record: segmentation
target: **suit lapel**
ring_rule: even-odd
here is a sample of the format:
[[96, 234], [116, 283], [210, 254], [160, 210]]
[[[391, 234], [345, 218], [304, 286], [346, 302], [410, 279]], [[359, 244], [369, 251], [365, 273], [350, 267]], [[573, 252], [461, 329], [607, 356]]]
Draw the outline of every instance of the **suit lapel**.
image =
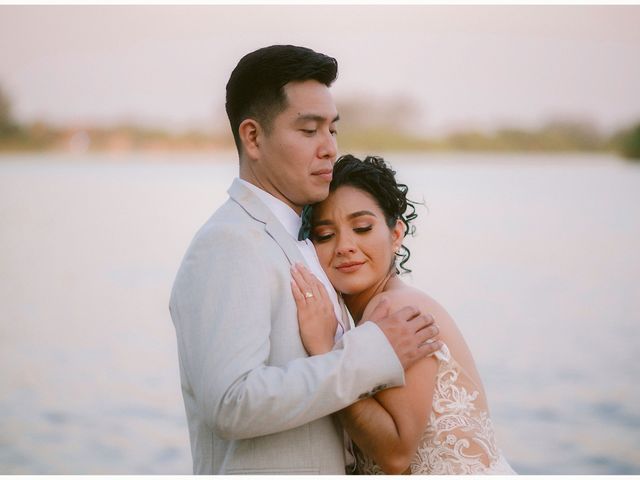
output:
[[[255, 220], [264, 224], [266, 232], [270, 235], [283, 251], [288, 260], [291, 265], [297, 262], [308, 266], [296, 242], [268, 208], [253, 192], [241, 183], [238, 179], [234, 180], [228, 191], [229, 196], [236, 202]], [[342, 318], [338, 319], [345, 333], [352, 327], [351, 318], [340, 295], [338, 297], [342, 313]]]
[[228, 191], [229, 196], [235, 201], [254, 219], [264, 224], [267, 232], [282, 249], [290, 264], [297, 262], [307, 264], [294, 240], [271, 212], [253, 192], [241, 183], [238, 179], [234, 180]]
[[265, 228], [267, 232], [278, 244], [282, 249], [290, 264], [297, 263], [307, 264], [302, 255], [294, 240], [284, 228], [279, 221], [274, 218], [273, 220], [266, 223]]

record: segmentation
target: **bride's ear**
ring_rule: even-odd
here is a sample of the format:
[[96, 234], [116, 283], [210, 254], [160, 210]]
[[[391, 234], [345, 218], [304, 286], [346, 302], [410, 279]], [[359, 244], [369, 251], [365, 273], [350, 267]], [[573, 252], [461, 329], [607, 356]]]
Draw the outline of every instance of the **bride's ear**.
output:
[[394, 227], [391, 231], [392, 243], [393, 252], [397, 252], [401, 245], [405, 235], [405, 225], [402, 220], [398, 219]]
[[261, 133], [261, 128], [258, 122], [253, 119], [249, 118], [243, 121], [239, 126], [239, 135], [242, 145], [243, 151], [248, 158], [254, 160], [258, 158], [260, 154], [259, 149], [259, 140]]

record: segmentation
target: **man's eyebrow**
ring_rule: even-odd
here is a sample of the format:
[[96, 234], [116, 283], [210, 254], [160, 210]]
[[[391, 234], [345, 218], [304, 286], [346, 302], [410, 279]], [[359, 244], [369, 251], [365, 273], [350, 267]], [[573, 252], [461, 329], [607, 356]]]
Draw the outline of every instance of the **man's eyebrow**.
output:
[[[296, 121], [315, 121], [322, 122], [326, 121], [326, 117], [316, 114], [302, 114], [297, 117]], [[331, 121], [331, 123], [334, 123], [340, 120], [340, 116], [336, 115]]]

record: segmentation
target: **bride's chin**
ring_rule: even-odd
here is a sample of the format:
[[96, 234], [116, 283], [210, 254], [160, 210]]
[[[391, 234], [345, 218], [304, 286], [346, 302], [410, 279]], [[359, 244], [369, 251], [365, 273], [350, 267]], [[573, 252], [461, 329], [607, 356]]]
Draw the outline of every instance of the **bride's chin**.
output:
[[364, 293], [376, 287], [377, 282], [368, 276], [351, 274], [346, 278], [342, 277], [338, 278], [330, 278], [331, 282], [337, 290], [344, 296], [354, 297]]
[[339, 290], [343, 296], [356, 296], [364, 292], [364, 289], [352, 286], [351, 287], [347, 286], [345, 288], [339, 289]]

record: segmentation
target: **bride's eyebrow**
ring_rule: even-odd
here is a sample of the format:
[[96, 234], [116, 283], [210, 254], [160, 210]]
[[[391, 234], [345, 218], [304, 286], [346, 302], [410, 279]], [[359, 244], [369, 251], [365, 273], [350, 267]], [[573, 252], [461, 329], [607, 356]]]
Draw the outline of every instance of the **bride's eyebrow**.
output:
[[376, 216], [373, 212], [366, 210], [360, 210], [362, 211], [357, 211], [352, 213], [347, 216], [347, 218], [351, 219], [356, 218], [362, 216], [367, 216], [365, 215], [376, 217]]
[[335, 223], [330, 220], [320, 220], [313, 222], [313, 226], [315, 227], [319, 226], [332, 225]]
[[[370, 216], [377, 217], [375, 213], [367, 210], [363, 210], [357, 211], [346, 216], [350, 220], [358, 217], [365, 216]], [[334, 225], [334, 221], [326, 219], [316, 221], [312, 223], [314, 227], [330, 225]]]

